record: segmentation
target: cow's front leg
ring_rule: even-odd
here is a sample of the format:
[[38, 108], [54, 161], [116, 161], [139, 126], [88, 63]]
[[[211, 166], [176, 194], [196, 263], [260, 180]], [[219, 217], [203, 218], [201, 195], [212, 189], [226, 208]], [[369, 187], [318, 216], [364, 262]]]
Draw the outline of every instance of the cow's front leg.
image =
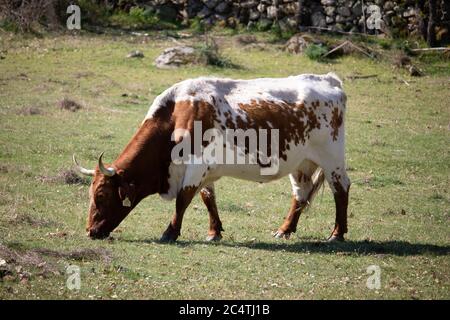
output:
[[173, 217], [171, 222], [162, 236], [160, 240], [162, 242], [171, 242], [176, 240], [180, 234], [182, 223], [183, 216], [185, 211], [195, 195], [199, 187], [189, 186], [180, 190], [177, 196], [176, 201], [176, 211]]
[[222, 239], [221, 231], [223, 231], [221, 220], [220, 220], [216, 203], [215, 196], [214, 185], [210, 184], [201, 189], [200, 192], [201, 197], [208, 210], [209, 216], [209, 226], [208, 235], [206, 239], [208, 241], [218, 241]]

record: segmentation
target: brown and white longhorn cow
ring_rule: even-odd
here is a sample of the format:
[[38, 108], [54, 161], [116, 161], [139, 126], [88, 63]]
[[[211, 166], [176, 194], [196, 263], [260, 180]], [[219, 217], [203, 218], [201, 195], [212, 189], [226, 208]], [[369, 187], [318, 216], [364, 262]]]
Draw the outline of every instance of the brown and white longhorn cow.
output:
[[[209, 212], [209, 223], [208, 240], [221, 240], [222, 224], [218, 214], [213, 183], [224, 175], [259, 182], [267, 182], [289, 175], [293, 192], [291, 208], [283, 223], [275, 233], [275, 237], [288, 238], [296, 229], [300, 214], [310, 202], [326, 178], [334, 194], [336, 209], [335, 226], [329, 240], [344, 240], [344, 235], [347, 231], [347, 217], [348, 195], [350, 183], [345, 167], [344, 119], [346, 98], [341, 81], [334, 73], [324, 75], [308, 74], [283, 78], [265, 78], [249, 80], [240, 80], [209, 78], [190, 79], [176, 84], [157, 97], [150, 108], [146, 117], [131, 140], [116, 160], [108, 166], [103, 165], [101, 155], [95, 170], [84, 169], [73, 159], [81, 173], [93, 176], [90, 192], [90, 205], [87, 226], [88, 235], [92, 238], [103, 238], [108, 236], [140, 201], [149, 195], [157, 193], [167, 199], [176, 199], [176, 211], [161, 240], [174, 242], [180, 234], [184, 212], [195, 195], [199, 192]], [[201, 135], [211, 129], [224, 134], [232, 129], [278, 130], [278, 170], [273, 174], [261, 174], [261, 169], [267, 165], [259, 161], [251, 164], [207, 163], [178, 162], [173, 160], [173, 149], [186, 139], [186, 133], [195, 135], [194, 126], [196, 122], [202, 124]], [[242, 150], [234, 139], [230, 149], [248, 153], [248, 145]], [[202, 148], [207, 147], [213, 140], [201, 140]], [[271, 139], [269, 149], [275, 143]], [[224, 149], [231, 146], [223, 144]]]

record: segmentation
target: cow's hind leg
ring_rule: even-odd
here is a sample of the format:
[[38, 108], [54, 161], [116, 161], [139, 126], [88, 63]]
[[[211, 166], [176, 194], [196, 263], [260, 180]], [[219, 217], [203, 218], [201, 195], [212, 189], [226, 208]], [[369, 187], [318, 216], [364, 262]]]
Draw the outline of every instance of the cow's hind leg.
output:
[[322, 167], [324, 171], [325, 177], [334, 195], [336, 215], [335, 216], [335, 226], [328, 240], [329, 241], [344, 241], [344, 234], [347, 233], [347, 215], [350, 181], [345, 168], [345, 161], [337, 162], [333, 165], [325, 165]]
[[296, 172], [292, 173], [289, 175], [292, 187], [293, 195], [290, 209], [283, 223], [278, 230], [274, 233], [274, 237], [288, 239], [292, 233], [297, 231], [296, 230], [299, 218], [302, 212], [307, 206], [317, 188], [319, 188], [323, 180], [323, 176], [319, 178], [322, 180], [314, 183], [312, 177], [317, 168], [317, 165], [311, 161], [305, 160]]
[[332, 233], [328, 239], [328, 241], [344, 241], [344, 234], [347, 233], [347, 214], [349, 194], [350, 182], [345, 168], [345, 164], [340, 165], [342, 166], [337, 167], [333, 170], [327, 170], [325, 173], [326, 178], [333, 192], [335, 201], [336, 213], [335, 222], [335, 226]]
[[208, 241], [218, 241], [222, 238], [221, 231], [223, 231], [221, 220], [220, 220], [216, 203], [215, 197], [214, 184], [209, 184], [201, 189], [200, 194], [202, 199], [208, 210], [209, 216], [209, 226], [208, 235], [206, 239]]

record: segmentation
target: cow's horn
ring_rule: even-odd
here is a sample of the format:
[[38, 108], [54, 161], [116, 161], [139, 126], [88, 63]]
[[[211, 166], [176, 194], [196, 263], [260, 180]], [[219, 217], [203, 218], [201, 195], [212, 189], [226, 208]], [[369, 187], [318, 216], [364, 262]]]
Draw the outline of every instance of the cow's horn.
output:
[[104, 152], [103, 151], [99, 157], [98, 164], [100, 172], [107, 176], [111, 177], [115, 175], [115, 169], [110, 167], [108, 168], [105, 167], [102, 162], [102, 157]]
[[73, 156], [73, 161], [76, 167], [81, 174], [89, 176], [94, 176], [95, 170], [91, 170], [81, 167], [77, 161], [77, 160], [74, 153]]

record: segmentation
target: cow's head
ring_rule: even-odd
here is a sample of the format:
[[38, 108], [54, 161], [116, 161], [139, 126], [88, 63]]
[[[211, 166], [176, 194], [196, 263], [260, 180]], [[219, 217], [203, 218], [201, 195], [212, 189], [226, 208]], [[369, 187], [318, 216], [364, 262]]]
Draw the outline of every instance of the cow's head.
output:
[[136, 194], [135, 185], [125, 180], [123, 170], [105, 166], [102, 162], [103, 153], [99, 156], [98, 165], [95, 170], [85, 169], [79, 165], [74, 154], [73, 160], [80, 173], [93, 177], [89, 192], [90, 198], [90, 203], [86, 229], [90, 238], [94, 239], [99, 239], [108, 237], [111, 231], [113, 231], [128, 214], [136, 204]]

